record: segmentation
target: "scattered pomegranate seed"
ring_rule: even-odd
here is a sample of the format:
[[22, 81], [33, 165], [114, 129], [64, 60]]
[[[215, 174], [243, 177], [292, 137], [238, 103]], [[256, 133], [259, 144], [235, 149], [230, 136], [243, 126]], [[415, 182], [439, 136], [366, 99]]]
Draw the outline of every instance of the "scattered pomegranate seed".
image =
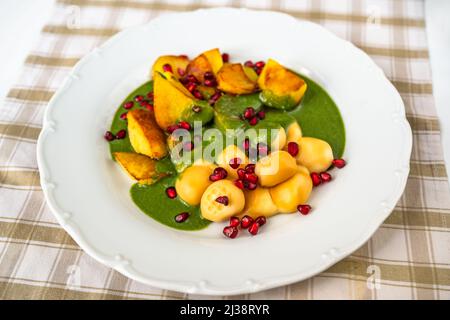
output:
[[254, 221], [253, 218], [247, 215], [246, 214], [243, 218], [242, 216], [241, 223], [241, 228], [245, 229], [249, 227], [253, 222]]
[[198, 84], [199, 82], [197, 78], [193, 75], [188, 75], [187, 78], [188, 82], [195, 83], [193, 84]]
[[223, 229], [223, 234], [227, 237], [233, 239], [238, 235], [238, 229], [236, 227], [228, 226]]
[[252, 223], [250, 227], [248, 229], [249, 233], [253, 235], [256, 235], [258, 233], [259, 229], [259, 224], [255, 222], [253, 223]]
[[254, 66], [259, 69], [263, 68], [265, 66], [265, 62], [263, 61], [260, 61], [256, 62]]
[[245, 171], [247, 173], [254, 173], [255, 171], [255, 164], [248, 164], [247, 166], [246, 164]]
[[346, 165], [346, 161], [343, 159], [334, 159], [332, 163], [334, 166], [340, 169], [344, 167]]
[[154, 107], [153, 104], [149, 104], [151, 103], [148, 104], [145, 106], [148, 111], [154, 111]]
[[191, 93], [195, 91], [197, 87], [197, 84], [193, 83], [194, 82], [189, 82], [186, 87], [187, 88], [190, 93], [191, 91]]
[[123, 107], [128, 110], [129, 109], [131, 109], [133, 107], [134, 103], [133, 101], [127, 101], [129, 102], [124, 103]]
[[209, 104], [214, 105], [221, 96], [221, 93], [219, 92], [215, 92], [217, 93], [214, 93], [211, 97], [209, 101]]
[[125, 112], [121, 114], [120, 117], [121, 120], [126, 120], [127, 118], [127, 112]]
[[257, 147], [259, 155], [266, 156], [268, 153], [268, 146], [264, 143], [260, 143], [262, 142], [258, 143]]
[[252, 182], [246, 181], [245, 180], [244, 185], [248, 190], [255, 190], [257, 188], [257, 184]]
[[208, 71], [204, 73], [204, 76], [203, 76], [206, 81], [206, 79], [209, 80], [215, 80], [215, 76], [214, 75], [211, 71]]
[[162, 68], [164, 72], [169, 72], [173, 73], [172, 66], [169, 64], [164, 64]]
[[244, 66], [252, 68], [254, 67], [254, 63], [250, 60], [249, 60], [245, 62], [244, 65]]
[[240, 165], [242, 161], [241, 160], [239, 157], [234, 157], [236, 158], [232, 158], [229, 162], [230, 167], [233, 169], [237, 169]]
[[263, 70], [258, 68], [256, 69], [255, 70], [256, 74], [259, 75], [260, 75], [262, 71]]
[[237, 170], [237, 172], [239, 179], [244, 179], [245, 177], [246, 171], [244, 169], [240, 168]]
[[183, 212], [175, 216], [175, 220], [177, 223], [181, 223], [185, 221], [189, 218], [189, 213], [187, 212]]
[[223, 179], [220, 175], [216, 174], [212, 174], [209, 176], [209, 180], [213, 182], [218, 181]]
[[134, 99], [136, 102], [140, 102], [145, 99], [144, 98], [142, 95], [141, 95], [136, 95], [134, 98]]
[[214, 169], [213, 174], [217, 174], [218, 175], [223, 179], [225, 179], [226, 178], [228, 174], [226, 170], [227, 169], [225, 169], [221, 167], [218, 167]]
[[213, 87], [217, 86], [217, 84], [216, 80], [212, 79], [214, 80], [206, 79], [204, 82], [205, 86], [209, 87]]
[[192, 111], [196, 113], [197, 113], [201, 112], [202, 108], [199, 106], [194, 106], [193, 108], [192, 106]]
[[298, 153], [299, 151], [299, 147], [297, 143], [295, 142], [289, 142], [288, 145], [288, 152], [291, 156], [295, 157]]
[[182, 77], [178, 80], [185, 86], [188, 86], [186, 85], [190, 82], [189, 81], [187, 77]]
[[312, 181], [314, 187], [315, 185], [315, 187], [321, 184], [322, 182], [320, 175], [317, 173], [313, 172], [310, 174]]
[[191, 130], [191, 126], [188, 122], [184, 121], [180, 121], [178, 124], [179, 127], [183, 129], [188, 130], [188, 131]]
[[332, 180], [332, 175], [327, 172], [322, 172], [321, 174], [320, 172], [320, 177], [323, 183], [324, 183], [328, 182]]
[[226, 63], [229, 62], [229, 55], [228, 53], [223, 53], [222, 56], [223, 63], [224, 62]]
[[248, 138], [246, 138], [243, 143], [243, 147], [245, 151], [248, 151], [250, 147], [250, 142]]
[[115, 140], [115, 138], [114, 134], [110, 131], [106, 131], [104, 135], [104, 137], [107, 141], [111, 141]]
[[266, 224], [266, 217], [262, 216], [258, 216], [260, 217], [257, 217], [255, 221], [259, 226], [264, 226], [262, 225]]
[[155, 99], [154, 98], [154, 93], [151, 91], [147, 93], [147, 98], [151, 100]]
[[240, 179], [238, 179], [234, 181], [234, 185], [240, 189], [242, 189], [240, 190], [244, 189], [244, 184], [242, 180]]
[[186, 72], [185, 69], [181, 68], [178, 68], [177, 70], [178, 74], [182, 77], [184, 76]]
[[203, 96], [200, 91], [196, 89], [195, 91], [194, 89], [192, 93], [196, 99], [203, 100]]
[[185, 142], [183, 146], [183, 150], [187, 152], [192, 151], [194, 148], [194, 143], [191, 141], [187, 142]]
[[256, 117], [254, 117], [249, 120], [249, 124], [252, 126], [256, 125], [258, 122], [258, 118]]
[[299, 205], [297, 206], [297, 210], [303, 215], [307, 215], [311, 210], [311, 206], [306, 204], [307, 205]]
[[177, 125], [172, 125], [170, 126], [166, 129], [169, 134], [172, 134], [175, 130], [179, 129], [179, 126]]
[[240, 219], [237, 217], [234, 216], [230, 218], [230, 224], [228, 224], [232, 227], [238, 227], [240, 223]]
[[249, 107], [247, 108], [246, 108], [243, 114], [244, 118], [248, 120], [254, 117], [255, 113], [255, 109], [253, 107]]
[[124, 139], [126, 136], [126, 131], [127, 130], [123, 129], [119, 131], [118, 131], [116, 135], [116, 139]]
[[175, 187], [171, 186], [171, 187], [166, 188], [165, 193], [166, 191], [166, 195], [171, 199], [174, 199], [177, 195], [177, 193]]
[[245, 176], [245, 180], [249, 182], [250, 183], [256, 184], [258, 180], [258, 176], [256, 174], [252, 173], [246, 173]]
[[217, 197], [215, 201], [219, 203], [225, 205], [223, 206], [228, 206], [229, 202], [229, 198], [226, 196], [221, 196]]
[[265, 117], [265, 111], [260, 111], [257, 113], [257, 117], [261, 120], [263, 120]]

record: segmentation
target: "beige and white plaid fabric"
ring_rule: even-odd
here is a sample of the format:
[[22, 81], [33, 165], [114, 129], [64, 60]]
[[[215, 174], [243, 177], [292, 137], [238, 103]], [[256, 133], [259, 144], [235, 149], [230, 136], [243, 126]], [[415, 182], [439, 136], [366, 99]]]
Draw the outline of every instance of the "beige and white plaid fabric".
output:
[[267, 291], [234, 298], [289, 299], [316, 299], [333, 298], [358, 299], [450, 299], [450, 195], [441, 146], [439, 125], [434, 106], [424, 18], [424, 5], [422, 0], [309, 0], [280, 0], [216, 1], [184, 0], [151, 1], [61, 0], [57, 3], [52, 19], [43, 29], [41, 38], [27, 59], [19, 81], [10, 91], [6, 100], [0, 108], [0, 299], [112, 299], [133, 298], [158, 299], [199, 297], [150, 287], [128, 279], [117, 272], [98, 263], [83, 252], [58, 224], [46, 205], [40, 186], [35, 151], [44, 111], [47, 103], [77, 60], [121, 29], [143, 23], [165, 12], [184, 11], [213, 6], [229, 6], [276, 10], [319, 23], [342, 38], [349, 40], [369, 54], [401, 93], [412, 128], [414, 140], [411, 162], [411, 171], [406, 190], [394, 211], [368, 243], [349, 257], [312, 279]]

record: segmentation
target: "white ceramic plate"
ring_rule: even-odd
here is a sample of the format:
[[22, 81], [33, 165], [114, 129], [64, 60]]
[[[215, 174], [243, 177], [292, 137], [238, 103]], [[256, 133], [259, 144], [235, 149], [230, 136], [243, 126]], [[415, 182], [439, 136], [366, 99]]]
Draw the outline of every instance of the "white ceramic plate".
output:
[[[211, 9], [163, 16], [145, 25], [123, 31], [80, 61], [48, 106], [41, 135], [38, 142], [38, 159], [42, 186], [49, 205], [60, 223], [82, 248], [94, 258], [131, 278], [154, 286], [183, 292], [221, 295], [253, 292], [299, 281], [319, 273], [351, 253], [366, 242], [392, 210], [402, 193], [408, 175], [412, 138], [401, 97], [369, 57], [350, 43], [340, 39], [316, 24], [297, 20], [285, 14], [239, 9]], [[225, 239], [221, 233], [224, 224], [213, 224], [200, 232], [185, 232], [171, 229], [149, 218], [134, 205], [129, 196], [130, 181], [110, 158], [108, 145], [103, 138], [117, 107], [130, 91], [146, 81], [153, 61], [161, 54], [187, 54], [191, 57], [211, 47], [218, 47], [224, 52], [228, 52], [235, 61], [273, 57], [292, 69], [306, 74], [324, 86], [340, 108], [346, 126], [347, 144], [345, 154], [348, 164], [344, 170], [335, 170], [333, 182], [316, 190], [309, 201], [315, 211], [308, 216], [282, 215], [270, 219], [260, 234], [254, 237], [244, 235], [233, 240]]]

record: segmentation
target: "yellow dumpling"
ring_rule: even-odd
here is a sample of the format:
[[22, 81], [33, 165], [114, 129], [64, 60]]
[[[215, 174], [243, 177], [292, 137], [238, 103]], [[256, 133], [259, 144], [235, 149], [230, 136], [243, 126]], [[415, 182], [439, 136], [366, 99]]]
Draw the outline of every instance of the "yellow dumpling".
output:
[[333, 159], [333, 154], [331, 146], [325, 141], [320, 139], [309, 137], [304, 137], [299, 140], [299, 152], [296, 157], [297, 163], [304, 166], [311, 172], [322, 172], [327, 170], [331, 166]]
[[286, 133], [286, 132], [283, 127], [280, 127], [278, 131], [277, 135], [271, 144], [271, 150], [274, 151], [283, 149], [285, 147], [287, 138]]
[[274, 187], [270, 188], [270, 194], [272, 199], [274, 203], [277, 207], [280, 212], [290, 213], [295, 211], [299, 204], [305, 204], [309, 197], [313, 186], [311, 178], [308, 170], [304, 167], [299, 166], [297, 173], [289, 179], [281, 183]]
[[245, 205], [244, 209], [243, 214], [248, 215], [255, 219], [260, 216], [264, 216], [268, 217], [273, 215], [277, 213], [278, 209], [272, 200], [270, 193], [268, 188], [259, 187], [254, 190], [250, 191], [244, 191], [245, 199]]
[[244, 168], [249, 162], [248, 158], [242, 150], [235, 145], [229, 145], [220, 153], [216, 160], [217, 164], [222, 167], [226, 169], [228, 173], [228, 177], [232, 179], [237, 179], [237, 170], [238, 168], [234, 169], [229, 165], [230, 161], [234, 158], [238, 158], [241, 160], [241, 164], [239, 168]]
[[[211, 184], [205, 191], [201, 199], [201, 213], [204, 218], [216, 222], [222, 221], [231, 217], [231, 216], [238, 215], [242, 212], [245, 204], [245, 199], [243, 191], [234, 185], [233, 181], [227, 180], [220, 180]], [[227, 201], [227, 205], [216, 200], [220, 197], [226, 197]]]
[[193, 165], [195, 166], [188, 167], [178, 178], [175, 183], [175, 187], [178, 195], [181, 199], [190, 205], [195, 206], [200, 204], [202, 195], [208, 186], [212, 183], [209, 179], [210, 174], [211, 175], [212, 171], [211, 167], [206, 165]]
[[259, 178], [260, 185], [270, 187], [282, 182], [286, 180], [295, 174], [297, 170], [296, 160], [286, 151], [276, 151], [271, 153], [257, 162], [255, 168], [255, 172]]
[[293, 121], [287, 128], [287, 135], [286, 139], [287, 143], [292, 142], [297, 142], [297, 144], [302, 137], [302, 131], [297, 121]]

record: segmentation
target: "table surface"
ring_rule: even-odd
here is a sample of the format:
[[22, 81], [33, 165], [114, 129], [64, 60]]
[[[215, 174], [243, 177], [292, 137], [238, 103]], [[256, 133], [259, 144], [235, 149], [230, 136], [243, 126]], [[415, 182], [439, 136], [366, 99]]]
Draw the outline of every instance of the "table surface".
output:
[[[40, 31], [50, 16], [55, 0], [1, 0], [0, 5], [0, 44], [0, 71], [0, 102], [4, 99], [8, 91], [20, 74], [22, 65], [28, 53], [39, 37]], [[447, 89], [450, 82], [450, 38], [450, 21], [448, 17], [450, 13], [450, 0], [425, 0], [427, 32], [433, 78], [433, 85], [435, 102], [441, 125], [442, 137], [447, 170], [447, 175], [450, 175], [450, 90]]]

